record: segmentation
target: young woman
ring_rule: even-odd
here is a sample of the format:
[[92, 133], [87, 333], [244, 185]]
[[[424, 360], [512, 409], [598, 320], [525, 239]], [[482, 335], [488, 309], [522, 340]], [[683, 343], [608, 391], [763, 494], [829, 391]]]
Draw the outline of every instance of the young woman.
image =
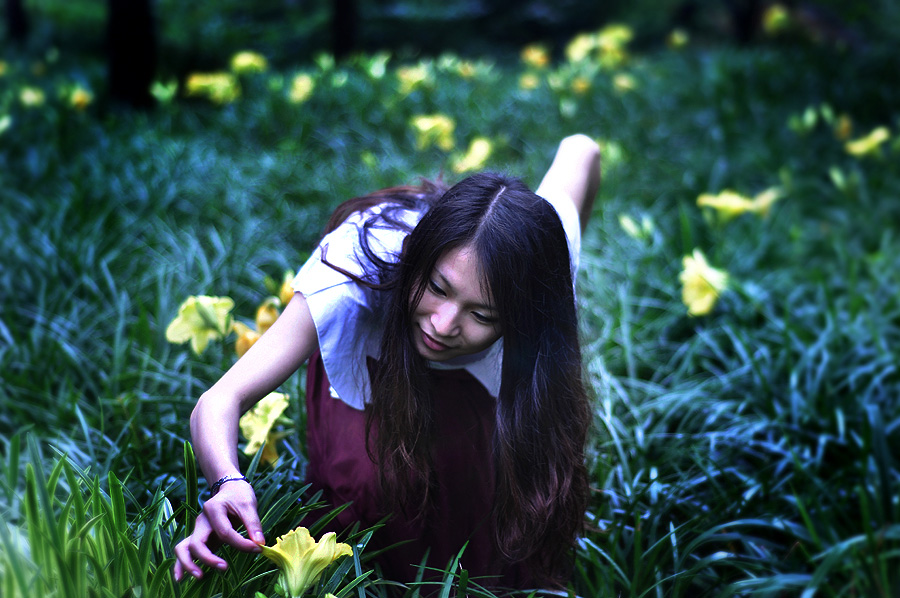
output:
[[[573, 284], [581, 238], [601, 179], [599, 147], [583, 134], [566, 137], [535, 194], [516, 179], [492, 174], [475, 175], [446, 190], [432, 184], [383, 190], [342, 204], [335, 213], [317, 250], [295, 277], [295, 295], [273, 326], [198, 402], [190, 420], [195, 452], [207, 480], [220, 480], [217, 493], [206, 502], [191, 535], [176, 546], [175, 578], [203, 575], [197, 562], [224, 570], [228, 564], [212, 551], [223, 542], [243, 551], [257, 551], [264, 542], [252, 486], [241, 478], [237, 453], [239, 416], [308, 361], [307, 398], [309, 459], [308, 481], [334, 505], [352, 504], [335, 522], [339, 529], [357, 520], [368, 526], [392, 513], [390, 521], [372, 537], [379, 547], [403, 543], [378, 558], [387, 578], [410, 581], [427, 551], [429, 566], [441, 568], [466, 545], [461, 564], [484, 585], [527, 587], [564, 583], [571, 564], [571, 549], [583, 523], [588, 487], [583, 450], [591, 415], [583, 383]], [[239, 522], [247, 529], [247, 538], [234, 529]]]

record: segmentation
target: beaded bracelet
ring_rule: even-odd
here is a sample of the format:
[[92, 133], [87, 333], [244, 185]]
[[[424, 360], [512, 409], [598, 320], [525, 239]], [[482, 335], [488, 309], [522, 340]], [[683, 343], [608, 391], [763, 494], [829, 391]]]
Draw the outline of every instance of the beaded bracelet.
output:
[[228, 482], [235, 481], [244, 481], [250, 484], [249, 480], [243, 476], [235, 477], [225, 476], [218, 480], [210, 486], [209, 493], [210, 491], [210, 496], [215, 496], [220, 489], [222, 485]]

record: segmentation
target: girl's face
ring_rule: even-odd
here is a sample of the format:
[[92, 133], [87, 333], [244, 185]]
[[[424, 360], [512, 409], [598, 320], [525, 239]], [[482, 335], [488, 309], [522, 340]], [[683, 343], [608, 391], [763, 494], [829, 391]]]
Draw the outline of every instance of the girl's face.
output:
[[481, 289], [482, 272], [477, 257], [469, 245], [447, 251], [438, 261], [426, 284], [424, 294], [413, 314], [413, 332], [415, 345], [421, 355], [430, 361], [444, 361], [460, 356], [476, 353], [487, 348], [500, 338], [499, 315], [490, 298]]

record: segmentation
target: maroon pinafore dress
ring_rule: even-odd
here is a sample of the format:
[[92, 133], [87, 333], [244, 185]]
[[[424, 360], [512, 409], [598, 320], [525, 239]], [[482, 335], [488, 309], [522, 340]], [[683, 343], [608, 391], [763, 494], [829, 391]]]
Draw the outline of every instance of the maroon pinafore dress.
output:
[[[478, 381], [464, 369], [454, 370], [434, 370], [434, 400], [436, 432], [434, 462], [435, 498], [423, 517], [413, 518], [397, 513], [373, 535], [367, 553], [405, 540], [410, 543], [390, 549], [376, 559], [386, 579], [404, 582], [415, 581], [419, 564], [429, 550], [427, 566], [443, 570], [468, 541], [459, 565], [480, 585], [520, 588], [530, 585], [531, 580], [522, 564], [505, 564], [494, 543], [491, 519], [495, 483], [492, 450], [496, 401]], [[355, 522], [360, 522], [363, 529], [379, 522], [386, 513], [381, 499], [377, 465], [370, 458], [365, 446], [366, 412], [354, 409], [330, 395], [330, 384], [319, 352], [309, 359], [307, 378], [307, 439], [309, 458], [307, 477], [312, 493], [321, 489], [325, 501], [334, 507], [352, 502], [328, 528], [339, 533]]]

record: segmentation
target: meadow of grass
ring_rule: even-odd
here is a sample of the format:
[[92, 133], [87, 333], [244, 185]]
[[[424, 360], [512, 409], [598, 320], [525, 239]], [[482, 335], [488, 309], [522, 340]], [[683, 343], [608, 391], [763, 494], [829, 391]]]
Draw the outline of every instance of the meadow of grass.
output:
[[[230, 570], [178, 586], [171, 580], [172, 548], [190, 526], [203, 489], [188, 441], [187, 418], [197, 397], [234, 361], [232, 335], [199, 355], [166, 340], [165, 329], [186, 297], [201, 294], [233, 297], [237, 319], [251, 323], [256, 306], [271, 293], [264, 283], [300, 266], [336, 203], [366, 191], [428, 177], [461, 178], [453, 166], [476, 138], [485, 137], [491, 149], [483, 167], [513, 172], [535, 186], [562, 136], [581, 131], [598, 139], [604, 150], [604, 182], [585, 241], [578, 283], [584, 345], [596, 421], [589, 452], [594, 492], [569, 592], [582, 596], [893, 596], [900, 592], [900, 502], [898, 498], [900, 247], [893, 225], [900, 215], [897, 128], [896, 55], [877, 46], [855, 51], [804, 45], [664, 49], [630, 54], [623, 41], [618, 52], [569, 56], [543, 65], [538, 51], [516, 61], [466, 60], [450, 55], [411, 61], [376, 53], [337, 64], [324, 55], [312, 63], [237, 75], [238, 97], [219, 103], [160, 85], [158, 109], [141, 114], [104, 103], [102, 65], [58, 50], [0, 53], [0, 595], [15, 596], [272, 596], [273, 567], [254, 556], [229, 553]], [[269, 539], [295, 525], [315, 498], [303, 494], [303, 372], [282, 388], [293, 398], [288, 413], [297, 424], [279, 444], [282, 460], [273, 468], [248, 458]], [[320, 580], [314, 595], [384, 596], [390, 583], [369, 568], [364, 547], [369, 530], [347, 530], [357, 552]], [[730, 279], [710, 314], [690, 316], [681, 296], [682, 258], [698, 249]], [[746, 213], [729, 220], [713, 209], [697, 207], [698, 196], [730, 189], [751, 198], [774, 187], [781, 196], [767, 213]], [[440, 595], [491, 595], [449, 563]], [[456, 126], [421, 140], [413, 123], [419, 115], [446, 115]], [[861, 155], [848, 152], [846, 143], [887, 127], [889, 138]]]

